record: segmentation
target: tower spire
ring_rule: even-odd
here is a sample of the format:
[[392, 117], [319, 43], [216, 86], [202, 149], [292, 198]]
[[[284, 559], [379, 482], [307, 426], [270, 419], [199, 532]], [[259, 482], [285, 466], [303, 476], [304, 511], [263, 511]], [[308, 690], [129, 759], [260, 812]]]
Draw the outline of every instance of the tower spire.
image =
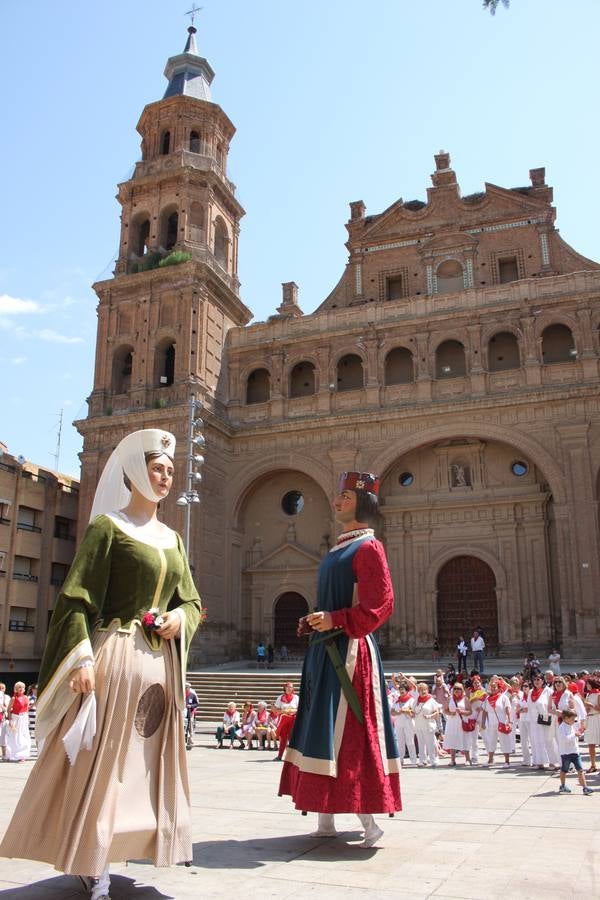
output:
[[169, 83], [164, 95], [163, 99], [179, 95], [183, 95], [211, 102], [211, 95], [210, 86], [214, 77], [214, 71], [207, 60], [198, 54], [195, 36], [197, 32], [194, 22], [194, 17], [203, 8], [194, 6], [185, 14], [190, 16], [192, 24], [188, 28], [188, 37], [183, 52], [168, 59], [164, 73]]

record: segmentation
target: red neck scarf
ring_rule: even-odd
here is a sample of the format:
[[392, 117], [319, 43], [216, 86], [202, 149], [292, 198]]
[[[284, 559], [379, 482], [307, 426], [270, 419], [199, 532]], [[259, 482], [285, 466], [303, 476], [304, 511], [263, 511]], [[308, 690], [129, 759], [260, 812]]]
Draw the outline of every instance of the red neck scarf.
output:
[[290, 704], [293, 699], [294, 695], [293, 691], [290, 695], [285, 693], [281, 695], [281, 698], [285, 704]]
[[418, 703], [424, 703], [431, 699], [432, 699], [432, 695], [429, 693], [426, 694], [418, 696]]
[[564, 689], [559, 690], [561, 691], [555, 690], [553, 691], [552, 698], [555, 705], [558, 706], [560, 699], [565, 691]]
[[544, 689], [544, 686], [543, 686], [539, 688], [532, 688], [531, 694], [531, 698], [533, 702], [537, 701], [541, 695]]
[[496, 704], [502, 692], [498, 688], [494, 693], [488, 694], [487, 699], [491, 706], [495, 709]]
[[412, 696], [410, 692], [407, 692], [403, 694], [398, 696], [398, 702], [403, 703], [404, 703], [411, 699]]
[[262, 724], [263, 723], [267, 720], [268, 714], [267, 710], [266, 709], [262, 709], [258, 711], [257, 716], [257, 721]]

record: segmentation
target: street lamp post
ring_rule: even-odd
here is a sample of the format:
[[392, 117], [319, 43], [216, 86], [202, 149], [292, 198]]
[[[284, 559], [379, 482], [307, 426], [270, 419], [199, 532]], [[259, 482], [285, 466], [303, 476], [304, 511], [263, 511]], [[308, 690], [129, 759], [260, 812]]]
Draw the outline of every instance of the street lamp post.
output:
[[192, 504], [200, 503], [200, 497], [197, 487], [203, 478], [200, 469], [204, 463], [204, 457], [201, 453], [206, 444], [202, 430], [204, 423], [198, 415], [202, 408], [202, 401], [191, 394], [189, 403], [188, 420], [188, 430], [186, 452], [187, 471], [186, 478], [186, 490], [181, 493], [176, 502], [178, 506], [186, 507], [184, 530], [184, 543], [186, 554], [190, 560], [191, 515]]

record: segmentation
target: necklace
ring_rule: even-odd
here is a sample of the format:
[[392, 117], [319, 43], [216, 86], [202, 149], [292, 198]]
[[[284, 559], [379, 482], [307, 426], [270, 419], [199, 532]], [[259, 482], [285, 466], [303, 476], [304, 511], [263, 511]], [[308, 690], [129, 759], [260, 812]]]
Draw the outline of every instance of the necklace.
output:
[[337, 545], [341, 544], [353, 539], [364, 536], [374, 536], [374, 530], [371, 528], [362, 528], [358, 529], [354, 529], [354, 530], [342, 533], [337, 539]]

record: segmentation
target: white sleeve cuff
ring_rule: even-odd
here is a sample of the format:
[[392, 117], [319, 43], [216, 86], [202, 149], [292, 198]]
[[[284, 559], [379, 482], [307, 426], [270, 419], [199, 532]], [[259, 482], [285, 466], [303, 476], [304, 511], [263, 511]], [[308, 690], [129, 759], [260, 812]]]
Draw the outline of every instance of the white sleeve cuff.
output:
[[93, 666], [95, 661], [90, 657], [86, 657], [73, 667], [73, 671], [86, 667]]

